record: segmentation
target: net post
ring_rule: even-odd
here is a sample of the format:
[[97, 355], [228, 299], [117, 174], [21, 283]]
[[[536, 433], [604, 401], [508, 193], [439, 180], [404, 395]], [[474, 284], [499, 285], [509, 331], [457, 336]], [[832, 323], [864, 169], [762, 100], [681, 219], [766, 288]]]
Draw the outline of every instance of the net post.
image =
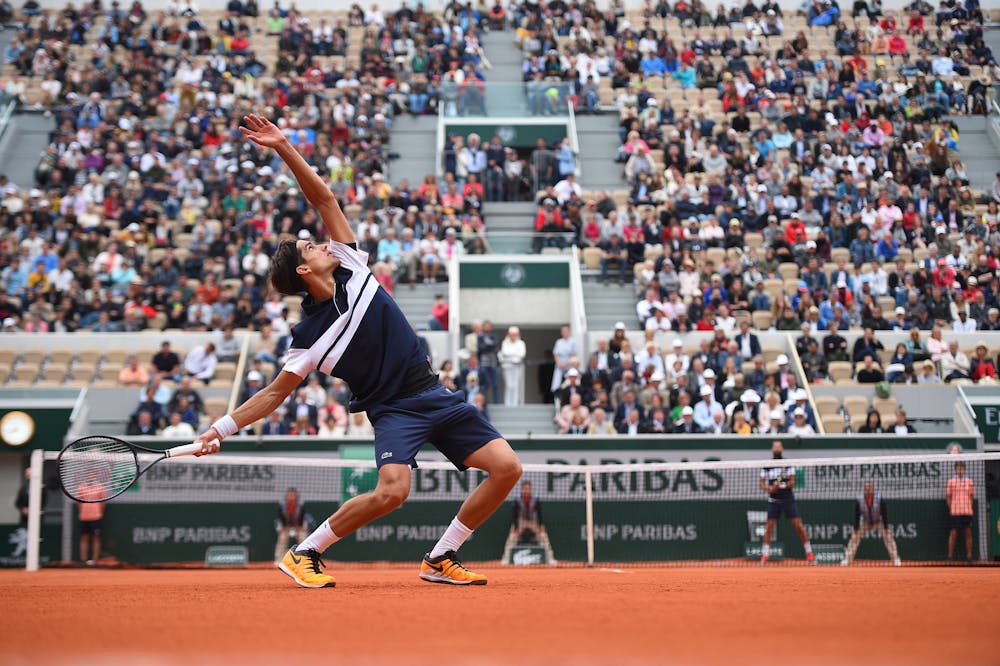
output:
[[[991, 533], [990, 503], [986, 493], [986, 460], [978, 462], [977, 468], [983, 473], [975, 480], [975, 493], [977, 504], [977, 525], [979, 561], [988, 562]], [[979, 432], [977, 439], [976, 452], [984, 452], [984, 436]]]
[[593, 566], [594, 562], [594, 533], [593, 510], [593, 490], [592, 473], [590, 469], [584, 471], [585, 491], [586, 536], [587, 548], [587, 566]]
[[31, 454], [30, 462], [31, 478], [29, 484], [29, 498], [26, 553], [25, 566], [26, 571], [35, 571], [39, 570], [40, 550], [40, 533], [41, 521], [44, 451], [36, 448]]

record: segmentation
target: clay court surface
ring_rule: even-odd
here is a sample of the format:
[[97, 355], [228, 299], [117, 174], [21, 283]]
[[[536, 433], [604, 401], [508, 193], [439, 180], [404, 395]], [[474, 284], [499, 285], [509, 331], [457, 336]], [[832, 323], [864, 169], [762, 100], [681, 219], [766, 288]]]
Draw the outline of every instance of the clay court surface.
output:
[[1000, 569], [786, 567], [626, 569], [480, 569], [491, 576], [487, 587], [461, 588], [423, 583], [407, 568], [353, 568], [335, 565], [337, 588], [305, 591], [274, 570], [50, 570], [33, 573], [0, 571], [0, 595], [4, 610], [0, 631], [0, 664], [218, 664], [223, 658], [242, 665], [267, 663], [434, 664], [758, 664], [1000, 664], [996, 619], [1000, 600]]

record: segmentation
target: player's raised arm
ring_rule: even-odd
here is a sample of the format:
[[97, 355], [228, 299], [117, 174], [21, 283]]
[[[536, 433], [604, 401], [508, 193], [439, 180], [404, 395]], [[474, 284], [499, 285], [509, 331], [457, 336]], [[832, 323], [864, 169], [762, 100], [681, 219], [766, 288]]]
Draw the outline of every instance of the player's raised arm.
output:
[[322, 179], [291, 144], [279, 128], [265, 118], [250, 114], [243, 117], [244, 124], [240, 128], [244, 136], [262, 147], [274, 149], [291, 170], [301, 190], [310, 204], [317, 209], [331, 238], [339, 243], [348, 244], [357, 242], [354, 234], [342, 211], [336, 198]]
[[[227, 414], [214, 423], [207, 431], [194, 440], [202, 445], [202, 453], [197, 455], [214, 453], [219, 450], [218, 443], [224, 438], [236, 433], [239, 429], [256, 422], [270, 414], [278, 408], [291, 392], [295, 390], [303, 379], [292, 372], [282, 371], [277, 378], [236, 409], [231, 415]], [[213, 440], [217, 440], [213, 446]]]

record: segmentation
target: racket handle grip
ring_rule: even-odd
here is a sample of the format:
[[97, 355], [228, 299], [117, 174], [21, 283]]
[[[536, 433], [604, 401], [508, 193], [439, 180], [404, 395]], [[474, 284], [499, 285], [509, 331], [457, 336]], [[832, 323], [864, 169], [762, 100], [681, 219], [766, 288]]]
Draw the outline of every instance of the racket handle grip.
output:
[[[202, 451], [202, 443], [195, 443], [177, 446], [166, 450], [167, 457], [172, 457], [188, 455], [193, 455]], [[212, 440], [211, 444], [219, 445], [219, 440]]]

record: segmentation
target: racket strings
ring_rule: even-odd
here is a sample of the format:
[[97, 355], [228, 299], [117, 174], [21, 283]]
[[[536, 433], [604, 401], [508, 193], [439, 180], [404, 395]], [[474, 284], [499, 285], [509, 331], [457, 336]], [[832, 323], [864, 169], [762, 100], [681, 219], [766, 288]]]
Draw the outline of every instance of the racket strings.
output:
[[104, 501], [119, 494], [129, 487], [138, 475], [138, 464], [136, 456], [131, 448], [122, 442], [109, 438], [93, 437], [77, 441], [61, 454], [58, 462], [60, 479], [66, 492], [79, 501], [96, 502]]

